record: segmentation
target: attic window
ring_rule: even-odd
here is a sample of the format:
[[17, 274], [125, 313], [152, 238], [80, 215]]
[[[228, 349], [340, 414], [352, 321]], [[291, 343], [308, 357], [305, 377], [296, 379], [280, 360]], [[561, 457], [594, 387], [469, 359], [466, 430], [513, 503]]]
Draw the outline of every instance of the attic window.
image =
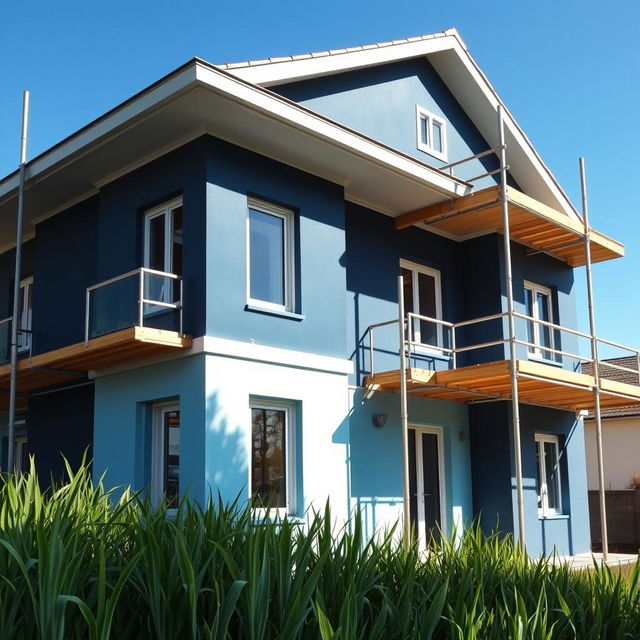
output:
[[441, 160], [447, 161], [446, 142], [446, 124], [444, 120], [416, 104], [417, 145], [417, 148]]

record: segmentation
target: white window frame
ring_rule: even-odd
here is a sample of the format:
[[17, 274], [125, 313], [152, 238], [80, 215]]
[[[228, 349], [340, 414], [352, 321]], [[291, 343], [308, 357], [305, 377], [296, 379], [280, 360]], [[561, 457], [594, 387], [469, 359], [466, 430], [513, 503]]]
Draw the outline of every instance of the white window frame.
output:
[[22, 305], [19, 310], [18, 327], [18, 340], [17, 349], [18, 353], [23, 353], [31, 351], [32, 337], [31, 333], [23, 333], [19, 330], [31, 331], [32, 327], [32, 316], [33, 276], [26, 278], [22, 279], [20, 283], [20, 291], [25, 290], [22, 294]]
[[[407, 427], [414, 430], [415, 434], [416, 485], [418, 497], [424, 493], [424, 473], [421, 440], [422, 434], [433, 434], [437, 436], [438, 461], [439, 469], [439, 491], [440, 513], [440, 526], [444, 535], [448, 535], [448, 527], [446, 502], [447, 496], [445, 480], [444, 431], [441, 426], [428, 426], [411, 423]], [[426, 549], [427, 541], [425, 523], [424, 500], [417, 500], [418, 536], [420, 549]]]
[[[416, 124], [417, 146], [418, 149], [443, 161], [447, 161], [447, 131], [446, 122], [443, 118], [438, 116], [427, 110], [419, 105], [416, 105]], [[442, 151], [436, 150], [432, 145], [432, 127], [434, 122], [440, 125], [441, 131], [442, 147]], [[427, 130], [430, 137], [428, 143], [423, 142], [422, 137], [422, 120], [427, 120]]]
[[[406, 260], [400, 259], [400, 269], [406, 269], [412, 271], [412, 288], [414, 308], [410, 310], [405, 308], [405, 312], [420, 313], [419, 288], [417, 273], [421, 273], [433, 277], [435, 282], [435, 291], [436, 319], [443, 320], [442, 290], [441, 281], [441, 273], [439, 270]], [[442, 354], [441, 347], [444, 347], [443, 332], [443, 325], [436, 324], [437, 345], [431, 345], [421, 342], [420, 322], [416, 321], [411, 333], [415, 343], [420, 343], [411, 345], [410, 350], [419, 353], [431, 353]]]
[[[156, 218], [164, 216], [164, 267], [163, 272], [174, 274], [173, 237], [173, 213], [175, 209], [183, 206], [183, 201], [182, 197], [178, 197], [162, 204], [149, 210], [144, 213], [144, 239], [143, 266], [150, 269], [150, 241], [151, 239], [150, 228], [151, 221]], [[160, 302], [170, 303], [174, 302], [173, 298], [173, 279], [165, 278], [161, 291], [162, 291]], [[160, 311], [166, 311], [166, 309], [160, 306], [147, 305], [146, 315]]]
[[249, 462], [249, 472], [248, 489], [250, 502], [252, 497], [253, 447], [252, 437], [253, 433], [252, 414], [252, 409], [279, 410], [285, 412], [285, 470], [286, 474], [285, 489], [286, 493], [285, 500], [285, 508], [262, 508], [254, 507], [252, 511], [258, 515], [274, 514], [280, 517], [296, 514], [297, 506], [296, 485], [297, 481], [296, 464], [297, 447], [296, 438], [296, 417], [295, 404], [287, 402], [260, 398], [251, 398], [249, 405], [249, 436], [248, 440], [249, 452], [248, 458]]
[[26, 472], [28, 470], [22, 468], [22, 463], [23, 451], [26, 446], [27, 448], [27, 441], [28, 443], [27, 435], [17, 435], [14, 439], [14, 473], [18, 475]]
[[[248, 198], [246, 224], [246, 297], [248, 305], [268, 310], [295, 313], [295, 215], [293, 211], [265, 201], [253, 198]], [[284, 220], [283, 230], [284, 236], [283, 246], [284, 250], [283, 264], [284, 272], [284, 304], [282, 305], [258, 299], [251, 298], [251, 270], [250, 213], [251, 209], [270, 215], [278, 217]]]
[[[538, 472], [540, 479], [540, 491], [538, 513], [542, 517], [562, 515], [562, 507], [562, 492], [560, 462], [560, 449], [558, 436], [549, 434], [535, 433], [535, 443], [537, 448], [538, 466]], [[549, 508], [548, 503], [548, 489], [546, 483], [546, 466], [544, 452], [544, 443], [551, 443], [555, 445], [557, 472], [558, 498], [558, 509], [553, 509]]]
[[[166, 414], [175, 411], [180, 412], [180, 403], [176, 401], [156, 403], [152, 405], [151, 456], [151, 498], [152, 504], [156, 505], [160, 504], [165, 492], [165, 468], [166, 464], [165, 455], [165, 435], [164, 422]], [[175, 509], [169, 509], [170, 512], [175, 512]]]
[[[541, 335], [542, 325], [535, 322], [533, 323], [533, 341], [534, 347], [528, 346], [528, 352], [530, 357], [550, 362], [555, 362], [555, 355], [553, 351], [555, 344], [554, 330], [549, 326], [550, 346], [546, 347], [542, 345]], [[548, 297], [549, 318], [549, 322], [555, 323], [554, 314], [552, 289], [529, 281], [524, 281], [525, 299], [525, 313], [526, 311], [526, 299], [527, 291], [531, 291], [532, 295], [532, 317], [536, 320], [542, 320], [539, 313], [537, 296], [538, 292]], [[549, 353], [549, 357], [545, 357], [544, 352]]]

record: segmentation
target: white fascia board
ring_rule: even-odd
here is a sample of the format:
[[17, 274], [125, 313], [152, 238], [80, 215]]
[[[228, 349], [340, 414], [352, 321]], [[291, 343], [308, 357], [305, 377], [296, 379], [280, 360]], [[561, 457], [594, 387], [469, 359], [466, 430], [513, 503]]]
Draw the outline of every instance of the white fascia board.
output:
[[[93, 150], [115, 133], [125, 130], [168, 99], [178, 97], [196, 78], [195, 66], [192, 64], [170, 76], [163, 82], [124, 103], [96, 121], [26, 164], [26, 188], [30, 188], [39, 181], [39, 176], [44, 176], [53, 166], [57, 171], [69, 162], [82, 156], [84, 150]], [[18, 188], [19, 174], [13, 174], [0, 183], [0, 203], [7, 194]]]
[[430, 39], [365, 49], [302, 59], [251, 65], [227, 69], [228, 72], [251, 83], [266, 87], [291, 81], [298, 81], [331, 74], [379, 65], [411, 58], [425, 56], [432, 52], [452, 48], [456, 39], [456, 35], [435, 35]]
[[469, 191], [469, 185], [448, 175], [336, 123], [321, 115], [275, 94], [258, 88], [227, 73], [198, 63], [197, 68], [197, 79], [204, 84], [232, 96], [239, 101], [272, 117], [309, 132], [320, 138], [330, 142], [334, 145], [393, 171], [423, 183], [446, 196], [463, 195]]

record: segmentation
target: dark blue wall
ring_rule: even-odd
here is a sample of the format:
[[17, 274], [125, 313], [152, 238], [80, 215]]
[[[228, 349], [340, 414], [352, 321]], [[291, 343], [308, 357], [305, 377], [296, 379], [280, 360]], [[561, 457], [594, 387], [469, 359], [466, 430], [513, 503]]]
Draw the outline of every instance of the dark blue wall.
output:
[[96, 282], [98, 213], [99, 198], [94, 196], [69, 209], [38, 224], [36, 228], [34, 267], [33, 313], [33, 352], [37, 354], [82, 341], [84, 337], [86, 288]]
[[63, 455], [73, 468], [77, 468], [86, 449], [88, 461], [92, 459], [94, 384], [87, 385], [30, 398], [27, 416], [28, 440], [28, 452], [34, 455], [41, 485], [47, 486], [52, 478], [57, 481], [66, 477]]
[[143, 254], [143, 217], [145, 211], [181, 194], [183, 198], [184, 253], [183, 258], [184, 294], [184, 328], [186, 333], [196, 336], [204, 334], [205, 282], [205, 156], [206, 138], [202, 137], [116, 180], [101, 189], [98, 231], [98, 251], [97, 282], [102, 281], [142, 266]]
[[[248, 342], [339, 357], [345, 357], [345, 220], [343, 191], [341, 187], [225, 142], [210, 138], [207, 145], [207, 305], [206, 312], [207, 334]], [[247, 259], [247, 196], [253, 196], [292, 209], [295, 213], [298, 257], [296, 270], [297, 292], [296, 312], [305, 318], [293, 318], [247, 310]]]

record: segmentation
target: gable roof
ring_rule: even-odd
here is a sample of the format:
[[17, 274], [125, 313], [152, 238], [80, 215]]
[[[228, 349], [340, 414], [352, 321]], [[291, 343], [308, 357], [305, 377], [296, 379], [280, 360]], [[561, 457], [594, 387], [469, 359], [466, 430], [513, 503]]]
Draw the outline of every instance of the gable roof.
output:
[[526, 194], [576, 220], [580, 217], [566, 194], [469, 52], [466, 45], [455, 28], [442, 32], [368, 45], [319, 52], [218, 65], [218, 67], [257, 85], [267, 87], [391, 63], [414, 58], [426, 57], [491, 147], [498, 147], [498, 138], [496, 113], [498, 104], [503, 106], [505, 114], [505, 134], [510, 172]]

